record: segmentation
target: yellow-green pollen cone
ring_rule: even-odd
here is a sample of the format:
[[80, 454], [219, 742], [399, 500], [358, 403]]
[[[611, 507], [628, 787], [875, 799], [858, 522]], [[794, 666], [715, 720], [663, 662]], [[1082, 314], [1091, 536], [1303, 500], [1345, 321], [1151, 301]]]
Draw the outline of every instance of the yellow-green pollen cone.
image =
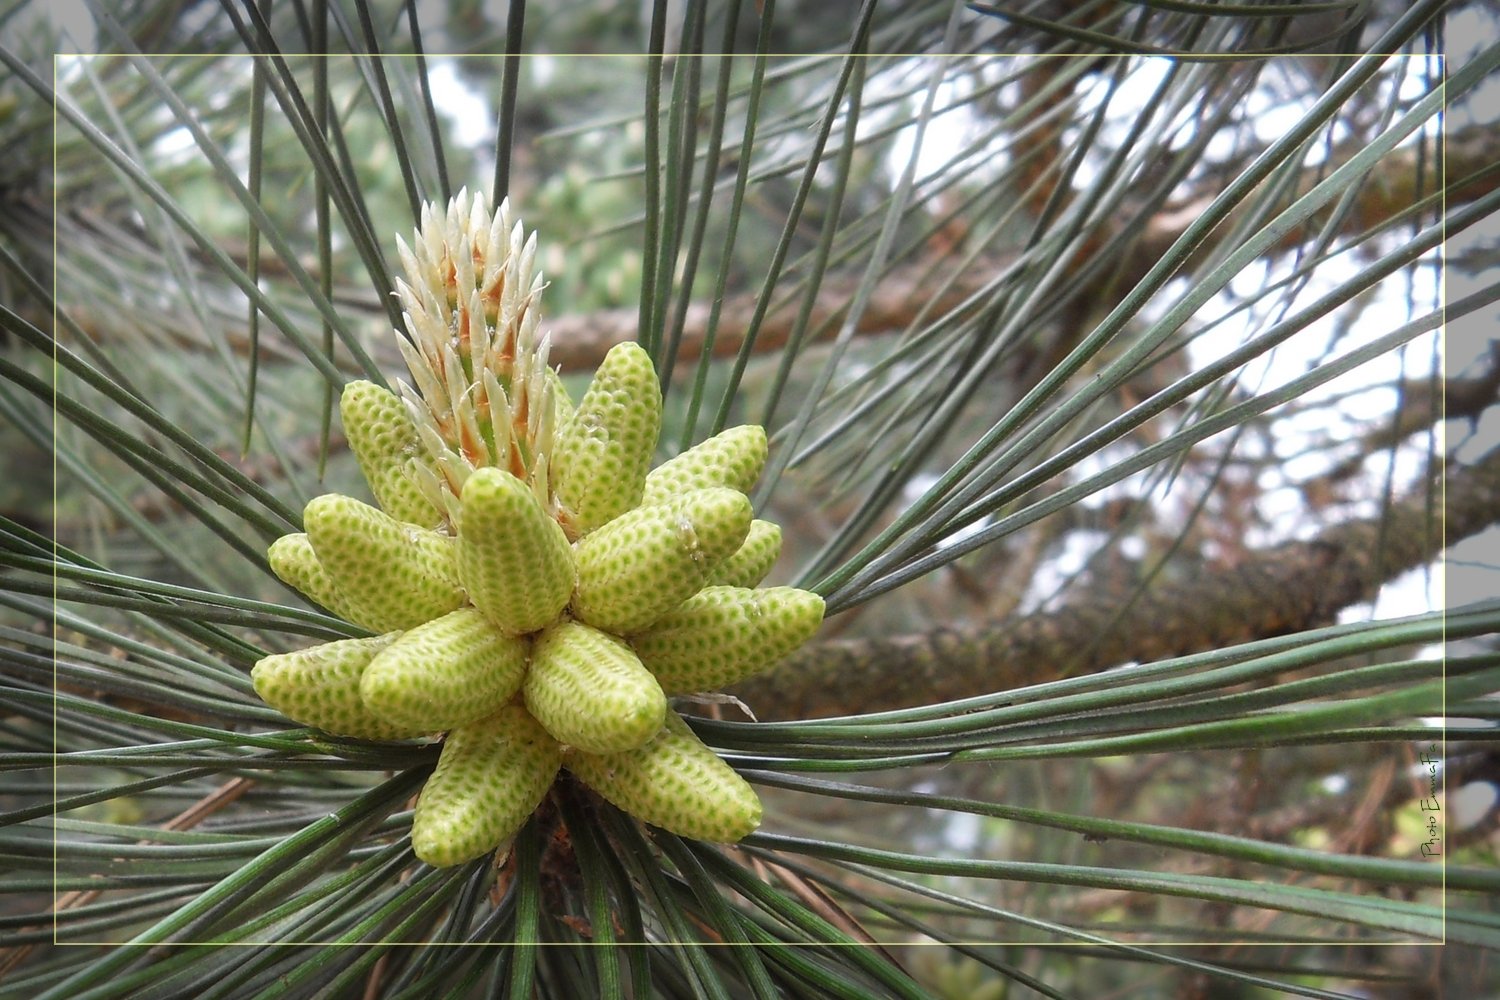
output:
[[418, 857], [437, 868], [460, 864], [487, 854], [515, 834], [543, 798], [559, 770], [561, 750], [555, 739], [520, 706], [511, 705], [490, 717], [449, 730], [436, 768], [419, 795], [413, 822], [412, 843]]
[[680, 717], [671, 712], [663, 729], [647, 745], [629, 752], [610, 755], [593, 755], [576, 752], [565, 759], [564, 766], [615, 805], [645, 821], [683, 836], [709, 841], [730, 843], [740, 840], [759, 826], [763, 808], [753, 789], [724, 760], [702, 743]]
[[734, 843], [759, 826], [762, 807], [753, 789], [672, 710], [666, 697], [712, 690], [768, 668], [817, 632], [825, 609], [818, 595], [790, 587], [758, 588], [780, 553], [781, 532], [771, 521], [754, 520], [748, 496], [767, 458], [766, 433], [751, 424], [728, 429], [649, 471], [661, 423], [662, 395], [651, 359], [637, 344], [612, 348], [576, 409], [548, 360], [549, 340], [538, 332], [543, 276], [535, 271], [536, 243], [504, 203], [492, 214], [484, 198], [463, 192], [444, 209], [429, 203], [411, 244], [397, 240], [405, 277], [396, 280], [406, 334], [397, 337], [412, 379], [391, 391], [366, 381], [346, 386], [340, 409], [348, 440], [378, 507], [335, 493], [313, 499], [305, 508], [304, 529], [274, 542], [267, 558], [279, 578], [331, 612], [380, 634], [264, 657], [251, 673], [258, 695], [291, 719], [337, 735], [378, 741], [444, 736], [440, 760], [419, 798], [411, 838], [417, 857], [440, 868], [483, 857], [514, 837], [564, 768], [627, 813], [682, 836]]
[[401, 399], [393, 393], [368, 381], [357, 381], [348, 384], [341, 395], [340, 410], [349, 445], [379, 506], [397, 520], [432, 528], [440, 519], [443, 512], [425, 497], [413, 474], [420, 461], [420, 440], [415, 424]]

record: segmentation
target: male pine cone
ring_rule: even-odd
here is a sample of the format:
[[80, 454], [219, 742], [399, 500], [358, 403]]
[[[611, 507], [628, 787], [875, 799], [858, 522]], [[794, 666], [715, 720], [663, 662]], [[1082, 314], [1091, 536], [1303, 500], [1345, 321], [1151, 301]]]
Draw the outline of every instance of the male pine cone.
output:
[[411, 835], [416, 855], [434, 866], [456, 865], [491, 852], [515, 834], [538, 805], [561, 767], [636, 818], [689, 837], [732, 843], [757, 827], [762, 807], [752, 788], [696, 736], [665, 699], [730, 684], [766, 668], [812, 636], [824, 615], [821, 597], [795, 588], [756, 588], [780, 554], [780, 530], [753, 518], [747, 496], [767, 458], [766, 436], [758, 426], [733, 427], [648, 472], [661, 423], [662, 398], [651, 358], [635, 343], [611, 349], [576, 410], [547, 361], [547, 339], [535, 337], [542, 278], [529, 272], [536, 248], [503, 204], [496, 215], [464, 193], [443, 213], [428, 205], [413, 249], [399, 245], [407, 279], [397, 284], [412, 342], [402, 345], [418, 389], [399, 396], [366, 381], [349, 384], [340, 403], [346, 434], [379, 509], [337, 494], [316, 498], [305, 509], [306, 532], [278, 539], [267, 555], [278, 576], [326, 609], [383, 635], [265, 657], [252, 673], [261, 698], [299, 722], [336, 734], [378, 740], [445, 734], [439, 763], [419, 798]]

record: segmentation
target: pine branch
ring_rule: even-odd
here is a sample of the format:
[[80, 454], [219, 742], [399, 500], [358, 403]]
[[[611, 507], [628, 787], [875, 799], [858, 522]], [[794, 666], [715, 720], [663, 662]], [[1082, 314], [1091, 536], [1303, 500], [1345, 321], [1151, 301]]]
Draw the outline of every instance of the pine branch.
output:
[[[1478, 125], [1447, 137], [1441, 172], [1428, 151], [1428, 187], [1418, 191], [1417, 150], [1403, 149], [1383, 160], [1375, 175], [1362, 186], [1344, 225], [1354, 233], [1379, 225], [1409, 207], [1420, 194], [1431, 194], [1443, 175], [1456, 182], [1445, 194], [1448, 209], [1483, 196], [1500, 184], [1500, 170], [1490, 169], [1500, 158], [1500, 143], [1493, 131]], [[932, 319], [954, 310], [975, 307], [987, 286], [1013, 261], [1013, 254], [991, 254], [970, 264], [933, 300], [932, 260], [902, 266], [881, 281], [856, 326], [857, 335], [872, 336], [902, 330], [920, 314]], [[1108, 309], [1132, 286], [1199, 214], [1213, 192], [1205, 192], [1201, 198], [1188, 196], [1146, 221], [1133, 248], [1121, 257], [1121, 270], [1112, 276], [1107, 289], [1090, 282], [1076, 287], [1073, 299], [1091, 312]], [[553, 315], [545, 323], [553, 338], [551, 361], [568, 373], [592, 370], [612, 345], [637, 338], [638, 309], [633, 307]], [[754, 292], [727, 297], [721, 309], [713, 351], [715, 357], [735, 357], [744, 342], [757, 306]], [[794, 289], [767, 313], [754, 346], [756, 354], [770, 354], [784, 349], [794, 328], [801, 296]], [[858, 276], [831, 276], [822, 284], [807, 328], [834, 328], [852, 298]], [[689, 363], [701, 356], [712, 305], [709, 301], [692, 301], [687, 307], [678, 359]], [[400, 371], [404, 364], [392, 340], [382, 335], [367, 346], [375, 359], [387, 371]], [[339, 306], [378, 317], [384, 306], [358, 292], [334, 290]], [[107, 338], [109, 318], [74, 309], [69, 312], [92, 336]], [[227, 316], [223, 334], [236, 353], [248, 350], [248, 333]], [[261, 354], [267, 359], [292, 357], [294, 352], [273, 338], [262, 338]], [[1197, 250], [1200, 255], [1210, 254], [1219, 241], [1235, 232], [1234, 224], [1225, 224]], [[190, 350], [202, 347], [190, 330], [163, 330]], [[1308, 187], [1338, 164], [1334, 161], [1306, 170], [1302, 186]], [[283, 272], [285, 264], [271, 257], [261, 258], [262, 274]], [[1296, 246], [1307, 234], [1298, 227], [1288, 232], [1282, 248]], [[1091, 241], [1095, 246], [1107, 243], [1114, 233], [1102, 228]], [[243, 266], [244, 246], [226, 248]], [[1126, 215], [1117, 225], [1141, 225]], [[316, 276], [316, 261], [308, 260], [303, 265]], [[355, 372], [348, 358], [340, 358], [340, 366]]]
[[[855, 327], [858, 335], [877, 335], [902, 330], [920, 314], [931, 319], [976, 303], [972, 302], [1014, 259], [1005, 253], [976, 260], [933, 300], [930, 260], [908, 265], [883, 278]], [[635, 339], [638, 313], [635, 307], [556, 316], [546, 324], [553, 338], [552, 362], [562, 364], [565, 372], [592, 369], [613, 344]], [[1076, 288], [1075, 298], [1092, 312], [1110, 309], [1200, 214], [1204, 203], [1189, 197], [1148, 221], [1138, 244], [1122, 260], [1123, 269], [1104, 290], [1090, 285]], [[1417, 150], [1404, 149], [1382, 161], [1378, 174], [1362, 187], [1345, 224], [1352, 233], [1372, 228], [1406, 210], [1421, 194], [1432, 194], [1443, 174], [1432, 172], [1425, 190], [1417, 190]], [[1484, 196], [1500, 184], [1500, 170], [1486, 170], [1500, 159], [1500, 141], [1491, 130], [1475, 126], [1447, 139], [1444, 172], [1448, 178], [1469, 180], [1446, 193], [1448, 209]], [[715, 357], [734, 357], [743, 345], [756, 304], [754, 293], [725, 299], [712, 351]], [[758, 354], [776, 353], [786, 346], [794, 326], [800, 296], [789, 295], [766, 315], [753, 348]], [[858, 277], [830, 277], [822, 286], [807, 329], [834, 328], [852, 296]], [[689, 362], [701, 356], [711, 303], [697, 300], [688, 306], [678, 358]], [[1226, 223], [1197, 250], [1200, 255], [1210, 254], [1220, 239], [1231, 235], [1236, 227]], [[1302, 186], [1308, 188], [1338, 164], [1334, 162], [1307, 170]], [[1298, 227], [1287, 234], [1284, 249], [1306, 239], [1306, 231]], [[384, 364], [400, 365], [393, 347], [389, 358], [377, 353]], [[1113, 234], [1102, 230], [1094, 239], [1101, 245]]]
[[957, 699], [1103, 669], [1133, 661], [1146, 662], [1330, 625], [1343, 608], [1373, 599], [1382, 584], [1411, 569], [1431, 562], [1444, 548], [1500, 522], [1500, 451], [1497, 447], [1474, 464], [1449, 473], [1443, 504], [1425, 480], [1381, 515], [1332, 525], [1314, 538], [1273, 547], [1232, 566], [1213, 568], [1143, 594], [1123, 612], [1115, 600], [1087, 601], [980, 629], [942, 629], [893, 637], [832, 641], [805, 647], [774, 670], [733, 690], [762, 719], [796, 719], [888, 710]]

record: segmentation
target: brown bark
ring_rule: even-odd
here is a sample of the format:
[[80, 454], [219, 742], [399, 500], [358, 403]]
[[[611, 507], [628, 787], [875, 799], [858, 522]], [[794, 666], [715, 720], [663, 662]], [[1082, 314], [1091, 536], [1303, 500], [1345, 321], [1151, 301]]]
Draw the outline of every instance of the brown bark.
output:
[[1126, 609], [1109, 600], [1086, 602], [976, 630], [939, 629], [912, 635], [825, 642], [804, 647], [770, 672], [733, 690], [761, 719], [796, 719], [895, 709], [958, 699], [1138, 661], [1147, 662], [1328, 625], [1343, 608], [1373, 598], [1381, 584], [1405, 571], [1432, 561], [1445, 546], [1500, 522], [1500, 451], [1498, 447], [1471, 466], [1450, 472], [1444, 504], [1421, 488], [1395, 502], [1385, 515], [1333, 524], [1311, 540], [1287, 543], [1258, 553], [1233, 566], [1207, 569], [1186, 580], [1147, 592]]
[[[923, 309], [933, 318], [960, 305], [989, 281], [999, 264], [992, 261], [977, 265], [958, 278], [936, 301], [931, 301], [931, 278], [920, 268], [905, 269], [878, 282], [855, 328], [858, 334], [876, 334], [904, 329]], [[610, 347], [636, 337], [638, 311], [633, 307], [561, 316], [544, 323], [552, 337], [551, 360], [566, 372], [591, 370]], [[725, 298], [710, 356], [717, 358], [734, 357], [744, 344], [757, 304], [756, 294], [741, 294]], [[813, 330], [842, 318], [858, 285], [858, 276], [831, 275], [824, 280], [811, 312], [807, 329]], [[753, 350], [757, 353], [772, 353], [785, 347], [793, 333], [800, 297], [784, 294], [762, 320]], [[695, 301], [688, 306], [678, 356], [679, 362], [693, 362], [702, 356], [706, 344], [711, 302]]]

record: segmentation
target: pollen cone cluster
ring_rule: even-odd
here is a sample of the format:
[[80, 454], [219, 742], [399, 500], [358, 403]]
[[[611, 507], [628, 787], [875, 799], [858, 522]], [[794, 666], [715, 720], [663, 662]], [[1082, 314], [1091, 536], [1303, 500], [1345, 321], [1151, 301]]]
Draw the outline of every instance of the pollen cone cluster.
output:
[[455, 865], [490, 852], [516, 834], [563, 768], [620, 808], [651, 824], [697, 839], [734, 843], [759, 825], [762, 805], [749, 785], [698, 738], [668, 704], [669, 696], [714, 690], [764, 670], [813, 635], [825, 610], [818, 595], [790, 587], [757, 588], [781, 549], [779, 528], [753, 518], [747, 495], [766, 459], [767, 439], [759, 426], [732, 427], [650, 471], [661, 420], [661, 395], [651, 358], [635, 343], [610, 350], [576, 409], [548, 362], [548, 340], [537, 336], [542, 276], [534, 273], [535, 243], [503, 203], [497, 213], [464, 192], [443, 213], [428, 205], [412, 246], [398, 240], [405, 277], [396, 284], [409, 338], [398, 337], [414, 382], [395, 394], [366, 381], [347, 385], [340, 402], [344, 431], [379, 507], [337, 494], [316, 497], [304, 510], [304, 532], [279, 538], [267, 555], [277, 576], [323, 607], [378, 634], [266, 657], [251, 672], [258, 695], [292, 719], [333, 734], [376, 740], [442, 736], [441, 756], [417, 803], [411, 840], [418, 857], [435, 866]]

